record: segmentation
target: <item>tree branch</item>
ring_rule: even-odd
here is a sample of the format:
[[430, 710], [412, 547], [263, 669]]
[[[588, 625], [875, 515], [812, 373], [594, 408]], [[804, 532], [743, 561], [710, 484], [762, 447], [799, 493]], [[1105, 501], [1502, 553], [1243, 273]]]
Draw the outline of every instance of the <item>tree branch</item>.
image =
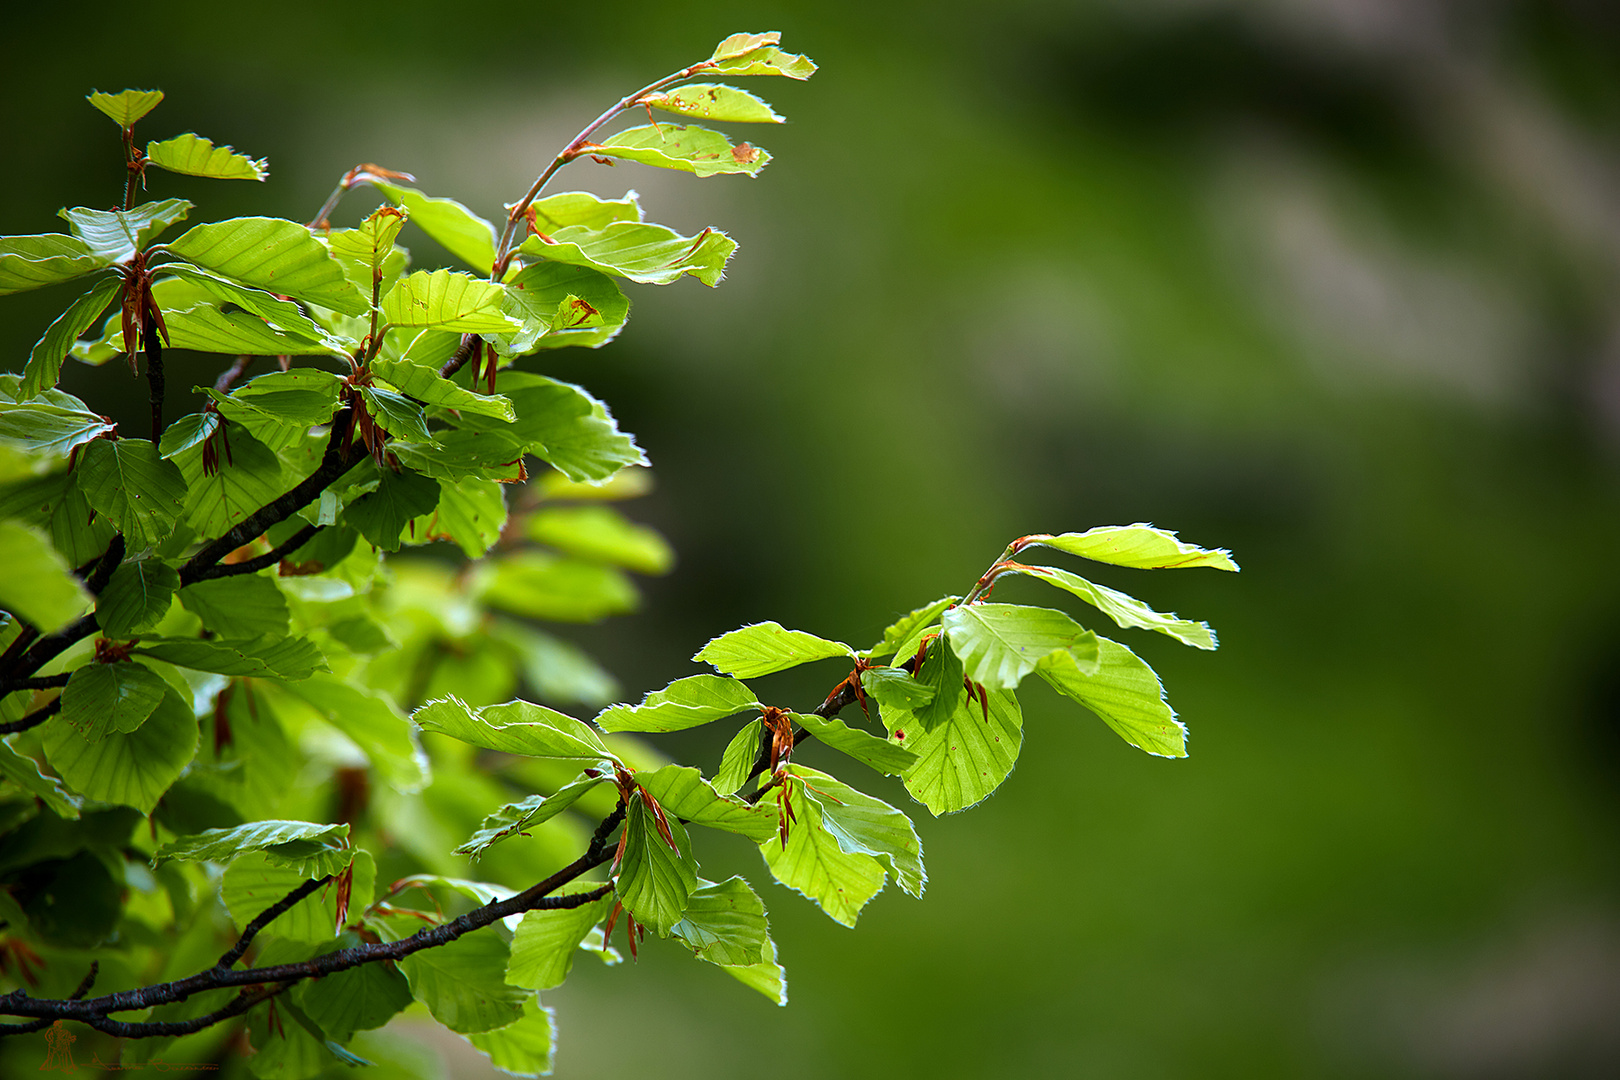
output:
[[256, 936], [264, 927], [331, 880], [333, 875], [326, 875], [320, 878], [308, 880], [292, 890], [287, 896], [264, 910], [245, 927], [239, 939], [215, 964], [215, 969], [230, 969], [245, 953]]
[[190, 573], [182, 572], [182, 584], [190, 584], [200, 581], [256, 572], [277, 564], [310, 541], [310, 540], [326, 526], [307, 525], [270, 552], [241, 562], [228, 564], [221, 563], [199, 569]]
[[60, 695], [50, 702], [34, 712], [16, 721], [5, 723], [0, 723], [0, 736], [6, 735], [31, 729], [59, 712], [62, 706], [62, 701]]

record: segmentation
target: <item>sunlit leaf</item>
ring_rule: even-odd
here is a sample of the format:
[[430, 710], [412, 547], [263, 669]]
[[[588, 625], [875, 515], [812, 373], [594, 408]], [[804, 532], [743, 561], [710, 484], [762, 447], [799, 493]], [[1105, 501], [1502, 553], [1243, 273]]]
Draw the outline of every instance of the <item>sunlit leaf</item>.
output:
[[865, 904], [883, 888], [886, 874], [883, 864], [863, 851], [847, 852], [841, 847], [837, 837], [824, 827], [822, 803], [808, 797], [803, 778], [789, 777], [785, 782], [794, 819], [789, 827], [786, 845], [776, 836], [760, 847], [768, 867], [777, 880], [815, 902], [833, 920], [852, 928]]
[[120, 564], [97, 599], [96, 615], [102, 631], [109, 638], [128, 638], [154, 628], [167, 613], [180, 586], [179, 574], [174, 568], [156, 558], [128, 559]]
[[701, 674], [677, 680], [663, 689], [648, 693], [638, 705], [613, 705], [596, 717], [597, 724], [607, 731], [667, 732], [681, 730], [727, 717], [759, 706], [756, 696], [746, 685], [729, 677]]
[[660, 936], [667, 936], [684, 915], [690, 895], [697, 887], [697, 875], [686, 830], [674, 816], [667, 816], [667, 824], [675, 845], [672, 849], [661, 831], [650, 808], [639, 795], [631, 798], [624, 826], [625, 838], [615, 889], [626, 910], [640, 923]]
[[426, 703], [412, 714], [411, 719], [425, 731], [438, 732], [472, 745], [519, 755], [592, 764], [616, 760], [592, 728], [573, 717], [532, 703], [516, 701], [475, 710], [454, 696]]
[[1127, 526], [1101, 526], [1082, 533], [1036, 534], [1021, 538], [1020, 546], [1045, 546], [1100, 562], [1129, 567], [1151, 569], [1207, 566], [1232, 571], [1240, 569], [1225, 549], [1205, 549], [1179, 540], [1175, 533], [1142, 523]]
[[127, 210], [102, 210], [84, 207], [62, 209], [58, 215], [69, 223], [71, 232], [102, 258], [111, 262], [124, 262], [153, 241], [170, 225], [185, 218], [194, 205], [185, 199], [172, 198], [160, 201], [146, 203]]
[[26, 400], [56, 385], [62, 365], [78, 338], [98, 320], [121, 288], [121, 279], [110, 275], [100, 279], [52, 322], [30, 353], [18, 394], [18, 400]]
[[161, 142], [149, 142], [146, 152], [147, 162], [171, 172], [199, 177], [264, 181], [268, 178], [268, 163], [263, 159], [253, 159], [227, 146], [214, 146], [210, 140], [194, 134], [184, 134]]
[[1000, 785], [1011, 772], [1021, 747], [1022, 715], [1015, 697], [1008, 691], [989, 690], [987, 712], [980, 702], [963, 697], [951, 714], [930, 730], [902, 710], [884, 709], [883, 719], [895, 741], [917, 755], [918, 761], [902, 776], [907, 790], [936, 816], [965, 809], [984, 799]]
[[0, 565], [6, 569], [0, 576], [0, 607], [26, 620], [48, 634], [83, 614], [93, 599], [72, 572], [46, 535], [38, 529], [10, 520], [0, 521]]
[[784, 118], [775, 113], [769, 104], [749, 92], [721, 84], [691, 83], [666, 92], [644, 95], [640, 101], [663, 111], [718, 122], [762, 122], [781, 123]]
[[644, 284], [669, 284], [688, 273], [709, 286], [717, 285], [737, 245], [729, 236], [715, 229], [707, 229], [695, 236], [684, 236], [662, 225], [636, 222], [614, 222], [598, 230], [570, 227], [558, 230], [547, 239], [531, 236], [516, 250], [520, 258], [584, 266]]
[[116, 94], [94, 91], [85, 97], [87, 101], [122, 128], [128, 128], [155, 108], [164, 98], [163, 91], [126, 89]]
[[306, 227], [281, 218], [247, 217], [196, 226], [167, 245], [169, 252], [235, 282], [321, 305], [349, 315], [360, 316], [369, 310], [368, 299], [354, 287], [328, 249], [312, 236]]
[[[525, 913], [513, 936], [510, 961], [505, 980], [513, 985], [535, 990], [549, 989], [562, 985], [571, 969], [579, 947], [591, 930], [606, 917], [614, 902], [611, 895], [572, 908], [533, 910]], [[560, 896], [600, 887], [589, 883], [575, 883], [559, 891]]]
[[689, 897], [685, 914], [671, 932], [691, 947], [698, 958], [723, 966], [748, 967], [766, 962], [774, 954], [769, 945], [767, 918], [763, 902], [743, 878], [734, 876], [720, 883], [700, 881], [700, 886]]
[[703, 127], [663, 124], [650, 124], [621, 131], [599, 144], [586, 144], [582, 152], [692, 173], [700, 177], [736, 173], [754, 176], [772, 159], [767, 152], [746, 142], [734, 144], [723, 134]]
[[673, 815], [688, 823], [744, 835], [757, 842], [762, 842], [774, 834], [778, 823], [774, 809], [767, 804], [751, 805], [718, 793], [695, 768], [669, 764], [656, 770], [641, 771], [636, 774], [637, 782], [658, 801], [668, 815]]
[[785, 670], [814, 660], [839, 657], [854, 658], [854, 649], [840, 642], [830, 641], [802, 631], [788, 630], [773, 621], [747, 625], [713, 639], [691, 658], [699, 662], [707, 662], [721, 672], [740, 678], [750, 678]]
[[81, 240], [65, 234], [38, 234], [20, 236], [0, 237], [0, 296], [73, 280], [108, 265], [110, 260], [98, 254]]
[[266, 677], [298, 680], [326, 667], [321, 652], [307, 638], [267, 635], [249, 640], [233, 641], [208, 639], [143, 637], [134, 654], [147, 656], [198, 671], [207, 671], [229, 676]]
[[887, 775], [902, 775], [916, 762], [916, 755], [909, 750], [861, 729], [850, 727], [837, 717], [824, 718], [811, 714], [793, 713], [792, 718], [823, 743], [850, 756], [876, 770]]
[[393, 287], [382, 299], [380, 309], [383, 319], [392, 327], [411, 327], [475, 333], [500, 333], [517, 331], [521, 325], [502, 312], [503, 286], [447, 270], [411, 273]]
[[451, 253], [482, 274], [488, 274], [494, 264], [497, 235], [493, 225], [456, 200], [429, 196], [419, 190], [401, 185], [376, 176], [368, 175], [365, 180], [407, 211], [410, 222], [419, 227]]
[[213, 829], [182, 837], [158, 847], [152, 856], [155, 866], [167, 860], [229, 862], [249, 852], [262, 852], [270, 862], [293, 867], [306, 877], [318, 877], [339, 872], [349, 863], [351, 855], [344, 842], [350, 833], [348, 824], [326, 824], [303, 821], [268, 820], [253, 822], [229, 829]]
[[1067, 653], [1057, 653], [1042, 661], [1036, 672], [1058, 691], [1088, 707], [1127, 742], [1151, 754], [1166, 757], [1186, 757], [1186, 730], [1165, 700], [1162, 685], [1151, 668], [1126, 647], [1107, 639], [1099, 639], [1099, 665], [1094, 673], [1084, 673]]
[[952, 608], [943, 614], [942, 621], [953, 651], [961, 658], [967, 679], [993, 689], [1014, 689], [1041, 659], [1055, 651], [1069, 650], [1083, 666], [1095, 664], [1096, 638], [1065, 613], [1052, 609], [1010, 604], [976, 603]]
[[454, 854], [465, 854], [477, 860], [493, 844], [520, 834], [526, 829], [535, 828], [572, 806], [578, 799], [603, 782], [604, 779], [587, 777], [564, 786], [550, 796], [532, 795], [522, 801], [505, 805], [484, 819], [482, 826], [467, 842], [455, 849]]
[[650, 527], [635, 524], [606, 506], [545, 507], [528, 519], [527, 532], [529, 537], [571, 555], [620, 566], [645, 574], [664, 574], [673, 566], [674, 553], [662, 536]]

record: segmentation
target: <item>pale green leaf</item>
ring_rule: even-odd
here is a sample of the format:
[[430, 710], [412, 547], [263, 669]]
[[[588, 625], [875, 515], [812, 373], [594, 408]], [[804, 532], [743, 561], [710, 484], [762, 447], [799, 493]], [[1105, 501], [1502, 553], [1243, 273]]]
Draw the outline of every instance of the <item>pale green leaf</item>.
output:
[[691, 893], [697, 888], [696, 868], [690, 852], [690, 842], [679, 820], [669, 815], [667, 823], [675, 844], [673, 849], [663, 836], [647, 803], [638, 793], [631, 798], [624, 826], [625, 836], [622, 856], [614, 883], [617, 894], [627, 911], [640, 923], [660, 936], [667, 936], [683, 916]]
[[[532, 910], [525, 913], [513, 937], [510, 962], [505, 976], [508, 983], [533, 990], [549, 989], [562, 985], [571, 969], [577, 952], [591, 930], [606, 917], [614, 902], [610, 895], [572, 908]], [[600, 887], [592, 883], [575, 883], [559, 891], [560, 895], [591, 890]]]
[[553, 702], [575, 702], [598, 707], [619, 697], [619, 686], [612, 676], [586, 652], [573, 644], [536, 630], [515, 620], [497, 619], [492, 621], [490, 632], [496, 639], [510, 643], [519, 653], [525, 678], [541, 700]]
[[405, 211], [382, 205], [357, 228], [324, 231], [322, 238], [347, 275], [364, 296], [370, 296], [374, 286], [395, 278], [402, 272], [407, 260], [403, 251], [395, 246], [395, 241], [407, 218]]
[[724, 970], [746, 986], [757, 991], [779, 1006], [785, 1006], [788, 1001], [785, 974], [777, 959], [774, 943], [767, 937], [766, 961], [758, 964], [745, 966], [725, 966]]
[[1165, 700], [1162, 685], [1153, 670], [1127, 647], [1105, 638], [1099, 640], [1099, 664], [1094, 674], [1084, 673], [1066, 653], [1055, 654], [1040, 663], [1036, 672], [1058, 691], [1088, 707], [1127, 742], [1153, 755], [1176, 758], [1186, 757], [1186, 730]]
[[491, 338], [503, 355], [521, 355], [535, 350], [574, 346], [597, 348], [616, 337], [629, 317], [629, 301], [612, 278], [590, 267], [548, 262], [535, 262], [507, 277], [503, 311], [523, 323], [523, 330], [514, 335], [497, 335]]
[[[945, 610], [960, 601], [961, 597], [947, 596], [915, 609], [886, 628], [882, 639], [863, 654], [869, 659], [878, 659], [895, 653], [909, 642], [918, 637], [920, 632], [934, 624]], [[899, 655], [896, 662], [903, 662], [912, 658], [906, 655]]]
[[[219, 893], [237, 927], [242, 929], [257, 916], [307, 880], [308, 876], [294, 864], [272, 860], [266, 852], [249, 852], [232, 859], [220, 882]], [[275, 920], [272, 930], [276, 938], [296, 942], [330, 942], [341, 933], [337, 921], [338, 884], [334, 881], [322, 886]], [[375, 863], [369, 852], [361, 849], [353, 851], [349, 914], [350, 922], [357, 922], [360, 914], [372, 903], [375, 891]]]
[[63, 234], [37, 234], [31, 235], [0, 237], [0, 295], [29, 290], [76, 279], [108, 265], [110, 260], [98, 254], [80, 239]]
[[494, 265], [497, 236], [493, 225], [456, 200], [429, 196], [419, 190], [401, 185], [374, 175], [366, 174], [364, 179], [406, 210], [410, 220], [455, 256], [482, 274], [488, 274]]
[[[345, 355], [344, 344], [309, 317], [296, 305], [262, 289], [242, 285], [185, 263], [171, 262], [160, 268], [163, 274], [173, 276], [220, 301], [235, 305], [267, 322], [272, 331], [278, 331], [287, 338], [324, 346], [324, 352], [339, 356]], [[230, 319], [230, 325], [237, 328], [250, 325], [244, 320]], [[276, 372], [277, 375], [290, 375], [294, 372]], [[181, 304], [189, 309], [198, 305]], [[309, 352], [308, 347], [300, 346], [303, 352]]]
[[1011, 604], [975, 603], [946, 610], [941, 619], [953, 651], [960, 657], [968, 679], [992, 689], [1014, 689], [1042, 658], [1056, 651], [1069, 650], [1082, 665], [1095, 664], [1096, 637], [1063, 612], [1053, 609]]
[[[917, 672], [916, 682], [928, 692], [924, 703], [912, 709], [920, 726], [931, 729], [949, 719], [965, 698], [964, 669], [961, 661], [945, 636], [935, 638]], [[880, 708], [894, 708], [896, 701], [886, 702], [879, 697]]]
[[62, 407], [40, 398], [23, 403], [0, 402], [0, 440], [11, 444], [28, 453], [55, 456], [68, 454], [73, 448], [115, 430], [115, 425], [104, 417], [86, 410]]
[[877, 858], [907, 894], [920, 898], [928, 881], [922, 860], [921, 842], [911, 821], [902, 812], [824, 773], [793, 764], [790, 772], [806, 781], [805, 796], [821, 808], [823, 826], [846, 852], [861, 852]]
[[1035, 534], [1021, 538], [1018, 547], [1045, 546], [1103, 563], [1147, 569], [1209, 566], [1218, 569], [1235, 571], [1239, 569], [1226, 549], [1205, 549], [1179, 540], [1174, 533], [1142, 522], [1127, 526], [1104, 526], [1091, 529], [1083, 533]]
[[761, 744], [763, 721], [756, 718], [740, 730], [727, 745], [711, 785], [720, 795], [732, 795], [746, 782], [758, 757]]
[[824, 827], [821, 803], [806, 796], [804, 779], [790, 776], [785, 783], [793, 813], [785, 846], [778, 835], [760, 847], [768, 867], [777, 880], [815, 902], [832, 920], [853, 928], [863, 906], [883, 888], [886, 874], [883, 864], [868, 853], [844, 851], [835, 836]]
[[458, 740], [488, 749], [527, 756], [592, 764], [617, 760], [607, 749], [593, 729], [573, 717], [532, 703], [516, 701], [474, 710], [455, 696], [425, 703], [410, 718], [424, 730], [442, 733]]
[[129, 552], [139, 552], [167, 538], [183, 508], [188, 493], [184, 477], [174, 464], [159, 457], [158, 447], [143, 439], [93, 440], [80, 455], [79, 486], [92, 508], [107, 517], [124, 535]]
[[604, 199], [592, 193], [574, 191], [558, 193], [541, 198], [531, 204], [535, 228], [541, 234], [550, 234], [567, 227], [578, 227], [595, 230], [619, 221], [640, 222], [643, 216], [636, 192], [630, 190], [621, 200]]
[[291, 867], [305, 877], [319, 877], [340, 872], [349, 862], [352, 855], [344, 843], [349, 834], [349, 824], [325, 824], [303, 821], [268, 820], [252, 822], [229, 829], [211, 829], [178, 838], [157, 848], [152, 857], [155, 865], [171, 860], [229, 863], [239, 856], [252, 852], [262, 852], [271, 863]]
[[106, 664], [92, 663], [74, 670], [62, 693], [61, 720], [91, 741], [100, 740], [109, 730], [126, 734], [136, 731], [148, 719], [170, 691], [168, 685], [154, 672], [140, 664], [124, 661]]
[[917, 755], [918, 760], [902, 778], [908, 791], [936, 816], [968, 808], [992, 793], [1011, 772], [1021, 747], [1022, 714], [1012, 692], [989, 690], [987, 711], [980, 701], [963, 698], [950, 715], [930, 730], [901, 710], [884, 710], [884, 720], [896, 741]]
[[788, 630], [773, 621], [748, 625], [712, 639], [692, 659], [699, 662], [707, 662], [723, 673], [742, 678], [751, 678], [784, 670], [819, 659], [843, 657], [854, 659], [854, 649], [841, 642], [830, 641], [802, 631]]
[[545, 507], [528, 519], [527, 529], [529, 538], [550, 545], [567, 554], [624, 567], [645, 574], [666, 574], [674, 563], [674, 553], [662, 536], [650, 527], [633, 524], [613, 509], [604, 506]]
[[469, 933], [442, 946], [421, 950], [404, 958], [399, 964], [415, 996], [439, 1022], [454, 1031], [465, 1034], [492, 1031], [506, 1026], [520, 1019], [524, 1002], [532, 995], [520, 988], [506, 984], [505, 978], [510, 952], [507, 944], [491, 927]]
[[[771, 41], [745, 52], [732, 51], [731, 55], [717, 60], [708, 70], [735, 76], [757, 76], [762, 75], [783, 76], [802, 81], [812, 77], [818, 66], [806, 56], [784, 52]], [[771, 37], [775, 35], [735, 35], [733, 39], [749, 37]]]
[[909, 750], [863, 730], [849, 727], [838, 717], [824, 718], [811, 714], [793, 713], [792, 718], [821, 742], [887, 775], [900, 775], [916, 763], [916, 756]]
[[144, 814], [150, 814], [166, 790], [175, 782], [195, 754], [198, 736], [197, 723], [190, 704], [170, 688], [145, 722], [132, 732], [109, 731], [92, 740], [68, 724], [48, 724], [43, 727], [43, 748], [48, 762], [70, 788], [92, 799], [135, 807]]
[[649, 124], [620, 131], [600, 144], [586, 143], [580, 153], [632, 161], [643, 164], [693, 173], [699, 177], [738, 173], [754, 176], [772, 159], [767, 152], [746, 142], [733, 145], [725, 135], [709, 129], [695, 126]]
[[517, 1077], [537, 1077], [551, 1075], [556, 1039], [552, 1010], [537, 1003], [531, 994], [523, 1003], [523, 1014], [519, 1020], [495, 1030], [464, 1036], [472, 1046], [486, 1055], [493, 1066], [502, 1072]]
[[516, 419], [512, 404], [506, 397], [476, 393], [439, 376], [437, 370], [406, 360], [392, 361], [380, 358], [372, 362], [371, 370], [403, 393], [429, 406], [488, 416], [507, 421]]
[[868, 695], [878, 701], [880, 706], [896, 707], [908, 711], [915, 711], [926, 705], [935, 695], [935, 687], [919, 682], [905, 671], [891, 667], [872, 667], [862, 672], [861, 677], [862, 686]]
[[358, 389], [369, 414], [393, 438], [430, 444], [434, 440], [426, 425], [426, 419], [422, 408], [403, 395], [379, 386], [365, 386]]
[[506, 333], [521, 329], [520, 324], [502, 313], [503, 286], [447, 270], [411, 273], [394, 286], [382, 299], [380, 307], [382, 317], [391, 327], [411, 327], [475, 333]]
[[503, 486], [495, 481], [469, 477], [456, 481], [439, 479], [440, 497], [434, 511], [413, 521], [417, 541], [445, 538], [456, 543], [469, 558], [476, 559], [488, 552], [499, 540], [508, 518]]
[[205, 628], [227, 639], [247, 639], [262, 635], [285, 636], [290, 630], [290, 613], [286, 599], [271, 578], [258, 574], [244, 574], [201, 581], [184, 587], [178, 592], [181, 604], [200, 618]]
[[369, 311], [369, 300], [356, 289], [326, 247], [313, 237], [308, 229], [298, 223], [276, 218], [247, 217], [196, 226], [166, 246], [175, 255], [236, 282], [331, 308], [346, 315], [361, 316]]
[[268, 162], [263, 159], [253, 159], [227, 146], [215, 147], [209, 139], [190, 133], [147, 145], [146, 162], [174, 173], [210, 178], [265, 181], [268, 177]]
[[174, 348], [216, 353], [262, 355], [320, 355], [347, 357], [347, 348], [329, 335], [310, 337], [279, 330], [251, 311], [227, 310], [232, 301], [208, 301], [164, 311], [167, 344]]
[[545, 239], [538, 236], [528, 238], [516, 251], [521, 258], [584, 266], [644, 284], [669, 284], [688, 273], [710, 286], [719, 284], [726, 264], [738, 245], [725, 234], [711, 228], [695, 236], [684, 236], [660, 224], [620, 221], [596, 230], [577, 227], [562, 228]]
[[776, 832], [777, 820], [774, 808], [764, 804], [752, 805], [720, 794], [703, 778], [698, 769], [677, 765], [667, 765], [655, 770], [637, 772], [636, 782], [661, 805], [666, 813], [689, 823], [744, 835], [758, 843], [766, 840]]
[[1142, 628], [1156, 631], [1198, 648], [1212, 650], [1217, 646], [1216, 638], [1207, 623], [1188, 620], [1157, 612], [1141, 601], [1121, 592], [1096, 584], [1060, 568], [1027, 566], [1020, 566], [1013, 571], [1051, 584], [1084, 600], [1098, 609], [1123, 628]]
[[469, 590], [485, 604], [515, 614], [562, 622], [594, 622], [606, 616], [632, 611], [638, 603], [638, 593], [623, 573], [613, 568], [561, 558], [540, 551], [522, 551], [480, 563], [474, 570]]
[[685, 915], [672, 929], [672, 933], [691, 947], [698, 958], [726, 967], [749, 967], [764, 963], [771, 958], [766, 912], [762, 901], [746, 881], [738, 875], [719, 883], [703, 882], [689, 897]]
[[480, 829], [464, 844], [454, 850], [454, 854], [467, 855], [476, 860], [495, 843], [523, 833], [525, 829], [535, 828], [566, 810], [592, 789], [605, 781], [601, 778], [586, 777], [566, 785], [550, 796], [532, 795], [516, 803], [506, 804], [485, 818]]
[[639, 102], [666, 112], [719, 122], [760, 122], [781, 123], [785, 119], [774, 112], [770, 105], [749, 92], [721, 84], [691, 83], [666, 92], [644, 95]]
[[80, 336], [99, 318], [122, 287], [121, 279], [113, 274], [97, 279], [93, 286], [52, 322], [30, 353], [18, 395], [18, 400], [26, 400], [57, 384], [63, 362]]
[[[393, 964], [371, 963], [303, 982], [301, 999], [305, 1010], [318, 1019], [323, 1030], [336, 1042], [347, 1044], [356, 1031], [372, 1030], [385, 1024], [414, 1000], [407, 980]], [[350, 947], [343, 939], [348, 938], [356, 945], [363, 943], [354, 932], [347, 932], [331, 944], [333, 948]]]
[[403, 793], [417, 792], [429, 782], [429, 763], [415, 736], [414, 728], [389, 694], [328, 674], [315, 674], [309, 678], [285, 684], [286, 693], [301, 700], [327, 722], [344, 734], [366, 755], [377, 775], [394, 789]]
[[221, 536], [282, 494], [293, 485], [295, 479], [286, 475], [284, 464], [274, 452], [239, 426], [226, 428], [223, 424], [215, 441], [228, 440], [229, 454], [220, 445], [215, 470], [210, 474], [204, 467], [204, 452], [200, 441], [184, 451], [177, 450], [174, 463], [178, 465], [187, 487], [184, 522], [201, 537]]
[[179, 574], [173, 567], [155, 558], [125, 560], [114, 572], [97, 600], [97, 619], [103, 633], [111, 639], [128, 638], [153, 629], [169, 611], [175, 594], [180, 588]]
[[146, 203], [128, 210], [101, 210], [83, 207], [61, 209], [57, 215], [69, 223], [70, 231], [100, 257], [110, 262], [125, 262], [139, 250], [143, 250], [170, 225], [185, 218], [194, 205], [185, 199], [172, 198], [160, 201]]
[[145, 637], [133, 654], [147, 656], [197, 671], [208, 671], [230, 676], [299, 680], [327, 667], [318, 648], [306, 638], [268, 635], [254, 639], [238, 641], [207, 639]]
[[0, 607], [31, 623], [43, 633], [50, 633], [72, 621], [85, 611], [93, 599], [74, 575], [44, 532], [13, 520], [0, 521], [0, 567], [6, 568], [0, 575]]
[[106, 115], [122, 128], [128, 128], [155, 108], [164, 98], [163, 91], [126, 89], [117, 94], [94, 91], [85, 97], [96, 109]]
[[667, 732], [686, 729], [759, 707], [755, 694], [744, 684], [729, 677], [701, 674], [677, 680], [661, 690], [648, 693], [638, 705], [612, 705], [597, 716], [596, 723], [606, 731]]

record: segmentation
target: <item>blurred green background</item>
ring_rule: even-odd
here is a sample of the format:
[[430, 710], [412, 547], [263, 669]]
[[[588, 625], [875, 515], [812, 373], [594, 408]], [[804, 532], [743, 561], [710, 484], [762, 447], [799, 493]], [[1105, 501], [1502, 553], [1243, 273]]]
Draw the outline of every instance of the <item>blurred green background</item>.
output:
[[[404, 1], [387, 4], [11, 4], [0, 37], [0, 233], [50, 231], [58, 205], [111, 203], [122, 177], [117, 139], [83, 93], [153, 85], [169, 94], [145, 135], [195, 130], [272, 162], [267, 186], [161, 180], [210, 214], [310, 215], [345, 168], [375, 160], [492, 216], [601, 105], [744, 30], [776, 29], [823, 65], [810, 84], [753, 83], [792, 123], [748, 133], [777, 156], [758, 182], [576, 164], [560, 186], [642, 193], [651, 218], [691, 231], [713, 223], [742, 244], [723, 287], [636, 288], [630, 328], [604, 351], [547, 357], [548, 370], [604, 396], [653, 457], [659, 491], [633, 509], [672, 538], [682, 565], [648, 588], [643, 612], [579, 634], [634, 694], [695, 670], [686, 657], [713, 634], [766, 617], [863, 646], [898, 612], [970, 583], [1014, 535], [1149, 520], [1238, 555], [1243, 575], [1103, 573], [1101, 580], [1218, 627], [1224, 647], [1214, 656], [1125, 635], [1160, 672], [1192, 734], [1188, 761], [1150, 759], [1056, 696], [1032, 690], [1021, 767], [992, 800], [960, 818], [920, 821], [932, 883], [921, 903], [887, 891], [848, 932], [772, 882], [747, 846], [712, 842], [713, 872], [747, 871], [769, 904], [793, 1002], [783, 1010], [666, 945], [612, 970], [584, 964], [558, 993], [561, 1076], [1599, 1077], [1620, 1074], [1619, 577], [1612, 548], [1620, 513], [1620, 7], [1599, 1], [1445, 3], [1422, 0], [1158, 0], [1136, 3], [561, 5]], [[54, 290], [7, 299], [0, 346], [15, 368], [64, 297]], [[782, 691], [809, 706], [843, 672], [815, 670]], [[725, 732], [664, 745], [712, 767]], [[903, 789], [863, 774], [855, 782], [903, 806]]]

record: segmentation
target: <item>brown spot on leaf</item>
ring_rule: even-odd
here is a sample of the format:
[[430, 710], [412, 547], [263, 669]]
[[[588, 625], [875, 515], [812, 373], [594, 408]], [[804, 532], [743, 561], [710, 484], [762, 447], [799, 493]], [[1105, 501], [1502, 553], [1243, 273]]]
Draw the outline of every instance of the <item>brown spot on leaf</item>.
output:
[[732, 157], [736, 163], [745, 165], [754, 164], [760, 158], [760, 150], [745, 142], [732, 148]]

